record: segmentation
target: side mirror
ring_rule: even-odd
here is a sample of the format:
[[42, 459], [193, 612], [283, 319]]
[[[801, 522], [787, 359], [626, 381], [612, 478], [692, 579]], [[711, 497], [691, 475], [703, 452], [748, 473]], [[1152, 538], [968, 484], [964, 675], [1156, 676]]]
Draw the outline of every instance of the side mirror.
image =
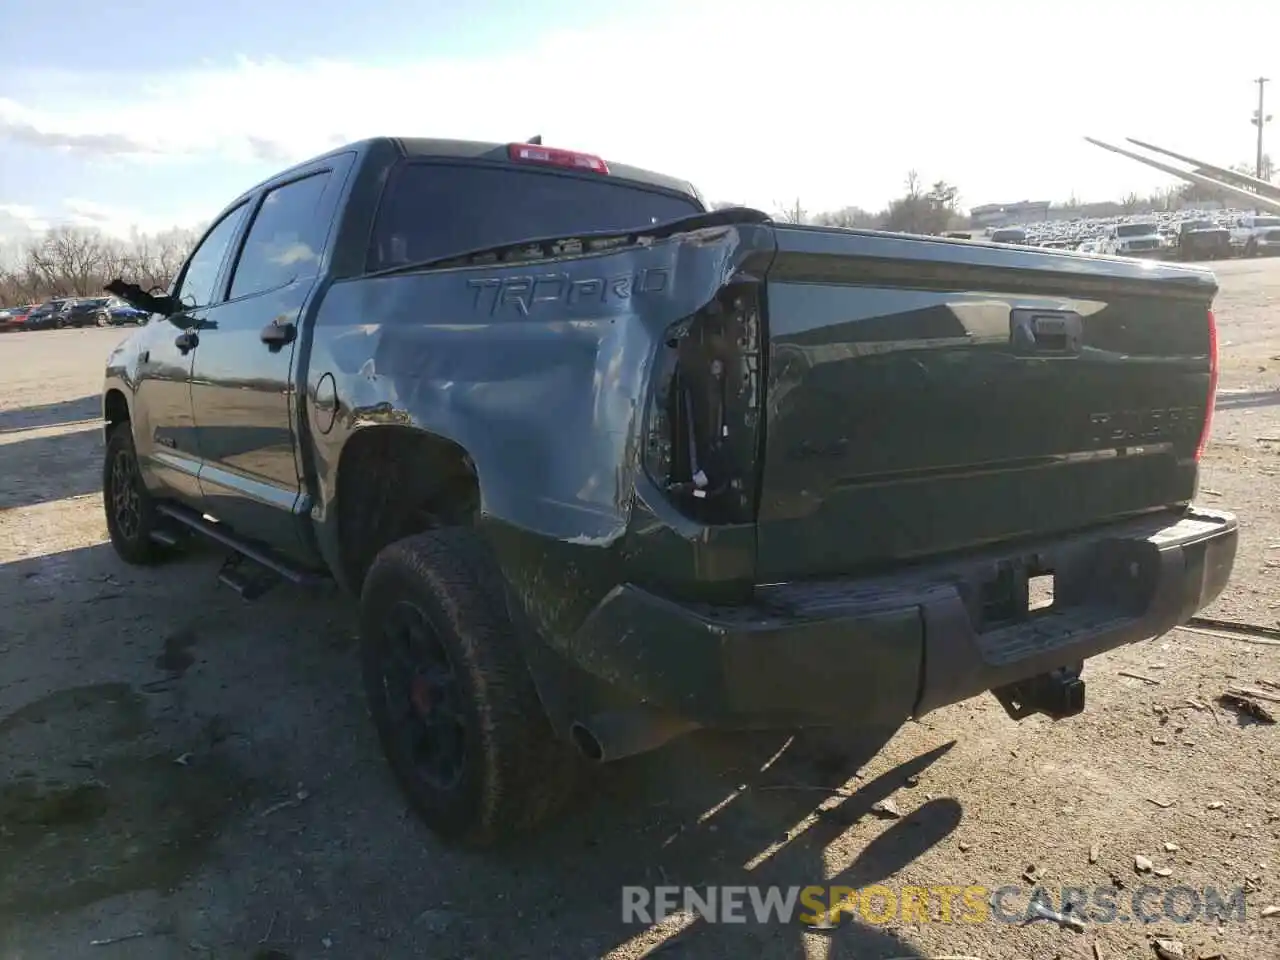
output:
[[168, 316], [181, 312], [184, 307], [179, 300], [166, 294], [157, 296], [142, 290], [139, 285], [125, 282], [122, 278], [116, 278], [103, 287], [106, 291], [119, 297], [138, 309], [151, 313], [158, 313]]

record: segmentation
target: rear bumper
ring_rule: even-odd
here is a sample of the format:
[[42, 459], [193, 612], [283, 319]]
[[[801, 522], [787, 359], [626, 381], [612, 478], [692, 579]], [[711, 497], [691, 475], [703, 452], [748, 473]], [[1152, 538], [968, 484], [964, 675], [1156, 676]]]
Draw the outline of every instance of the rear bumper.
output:
[[[1230, 514], [1197, 510], [1132, 520], [1064, 538], [975, 555], [889, 577], [758, 587], [753, 605], [744, 607], [702, 607], [668, 601], [629, 584], [615, 588], [596, 608], [567, 646], [580, 665], [627, 697], [707, 727], [757, 727], [899, 722], [972, 696], [1073, 664], [1122, 645], [1158, 636], [1187, 620], [1221, 593], [1232, 571], [1237, 543], [1236, 521]], [[1012, 622], [983, 622], [984, 587], [1000, 569], [1053, 570], [1056, 600], [1050, 609]]]

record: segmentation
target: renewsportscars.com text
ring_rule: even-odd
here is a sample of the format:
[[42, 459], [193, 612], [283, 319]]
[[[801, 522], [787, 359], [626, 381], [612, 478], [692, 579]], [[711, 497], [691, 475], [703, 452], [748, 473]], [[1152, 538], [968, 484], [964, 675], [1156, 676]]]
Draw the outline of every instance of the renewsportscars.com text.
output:
[[834, 922], [844, 915], [871, 924], [926, 922], [979, 924], [993, 922], [1020, 924], [1041, 915], [1038, 907], [1074, 915], [1082, 920], [1099, 924], [1170, 921], [1182, 924], [1201, 922], [1213, 924], [1246, 920], [1245, 889], [1141, 886], [1129, 891], [1109, 885], [1024, 888], [1020, 886], [944, 885], [892, 887], [877, 885], [863, 888], [812, 885], [794, 886], [622, 887], [622, 918], [625, 923], [653, 924], [679, 914], [695, 916], [712, 923], [790, 923], [796, 920], [811, 925]]

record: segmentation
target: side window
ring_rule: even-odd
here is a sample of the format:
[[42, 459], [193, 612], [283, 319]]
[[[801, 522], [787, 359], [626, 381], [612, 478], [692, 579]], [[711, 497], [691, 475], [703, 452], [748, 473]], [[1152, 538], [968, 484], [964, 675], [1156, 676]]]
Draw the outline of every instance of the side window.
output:
[[205, 237], [189, 259], [177, 293], [180, 300], [189, 308], [208, 305], [213, 301], [215, 292], [214, 288], [222, 262], [231, 243], [247, 213], [247, 204], [242, 204], [223, 218]]
[[318, 267], [328, 223], [321, 223], [316, 211], [330, 176], [328, 171], [277, 187], [266, 194], [254, 219], [235, 268], [230, 293], [232, 299], [276, 288], [304, 275], [313, 275]]

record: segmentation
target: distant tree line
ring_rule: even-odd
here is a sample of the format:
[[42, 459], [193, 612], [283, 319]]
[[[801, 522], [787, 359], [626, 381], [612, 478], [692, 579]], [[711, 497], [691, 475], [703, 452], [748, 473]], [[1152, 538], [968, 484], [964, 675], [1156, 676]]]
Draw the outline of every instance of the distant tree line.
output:
[[127, 239], [113, 237], [95, 230], [61, 225], [29, 241], [9, 245], [0, 261], [0, 305], [35, 303], [57, 297], [87, 297], [104, 295], [103, 286], [113, 278], [123, 276], [147, 289], [155, 286], [166, 287], [180, 268], [199, 236], [196, 229], [174, 229], [154, 234], [135, 233]]
[[[775, 204], [774, 217], [780, 221], [823, 226], [885, 230], [935, 235], [972, 226], [970, 219], [959, 207], [959, 190], [947, 181], [939, 179], [926, 189], [915, 170], [907, 174], [904, 194], [876, 212], [853, 206], [811, 214], [799, 200], [786, 204]], [[1073, 196], [1064, 201], [1050, 204], [1048, 219], [1099, 218], [1180, 210], [1191, 203], [1218, 202], [1228, 207], [1244, 205], [1247, 201], [1204, 185], [1180, 182], [1145, 196], [1133, 192], [1119, 200], [1085, 202]], [[1230, 169], [1252, 176], [1255, 171], [1253, 163], [1233, 164]], [[1264, 179], [1273, 179], [1275, 168], [1269, 157], [1263, 156]], [[730, 203], [714, 203], [717, 208], [735, 205]]]
[[[967, 219], [959, 208], [959, 189], [942, 179], [926, 187], [916, 170], [907, 173], [904, 193], [879, 211], [874, 212], [855, 206], [813, 213], [807, 210], [799, 199], [787, 204], [776, 204], [772, 214], [780, 222], [847, 228], [876, 229], [922, 234], [938, 234], [963, 226]], [[738, 205], [730, 202], [716, 202], [711, 205], [717, 209]]]

